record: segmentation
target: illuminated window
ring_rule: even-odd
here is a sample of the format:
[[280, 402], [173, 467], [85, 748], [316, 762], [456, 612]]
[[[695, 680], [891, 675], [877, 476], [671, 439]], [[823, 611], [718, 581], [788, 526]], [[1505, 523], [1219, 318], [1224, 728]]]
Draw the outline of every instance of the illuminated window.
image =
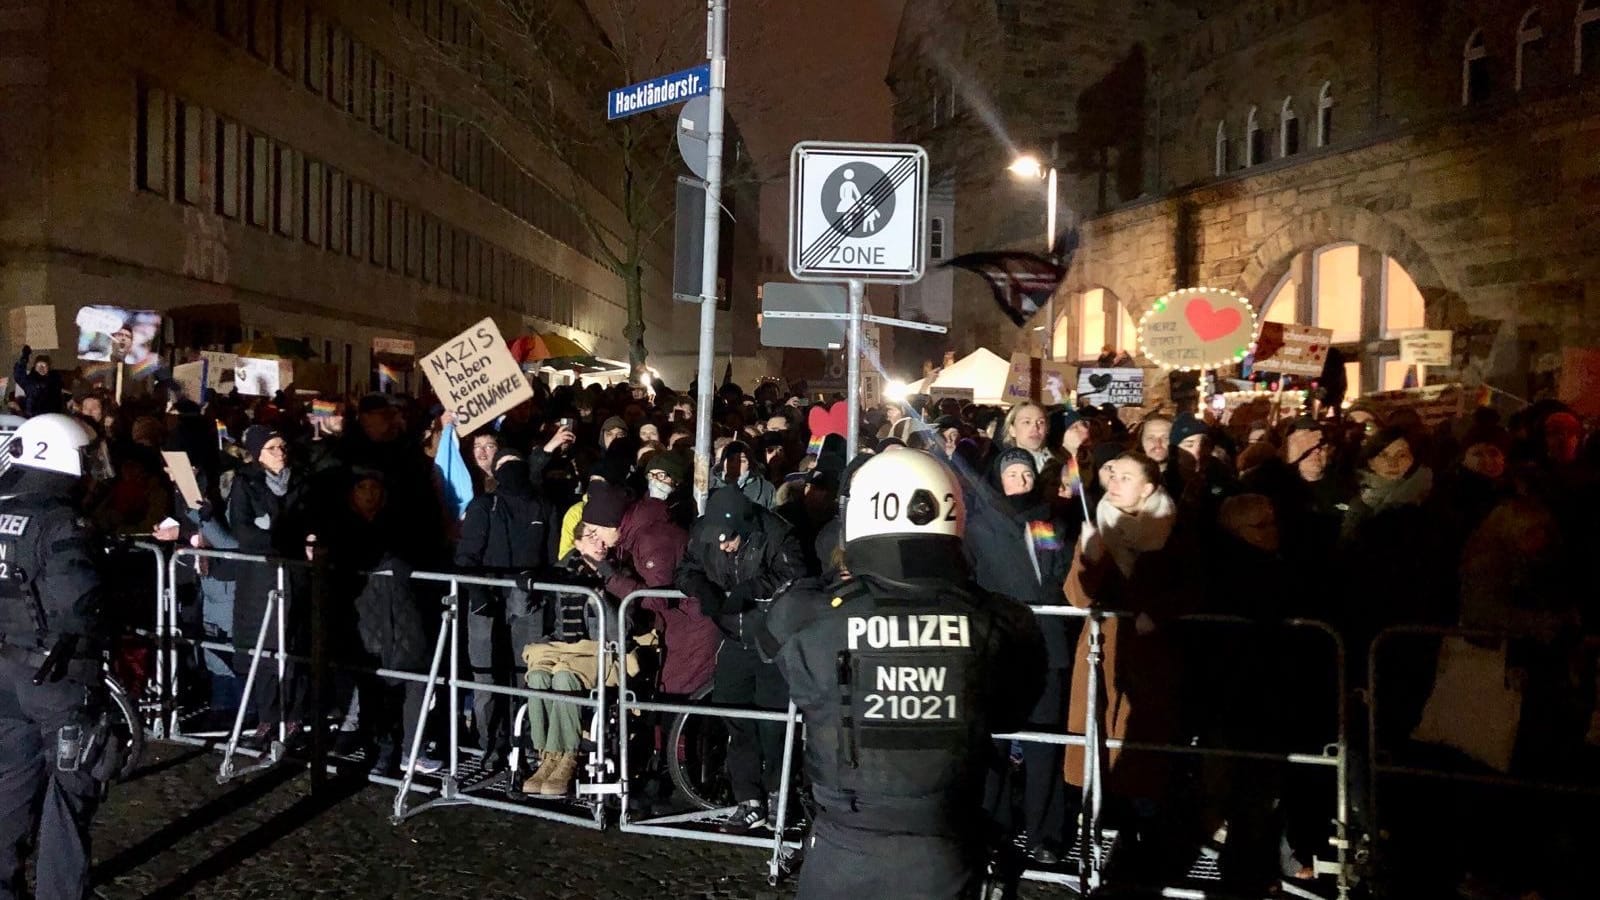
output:
[[1052, 338], [1051, 359], [1066, 359], [1070, 357], [1070, 328], [1071, 320], [1070, 316], [1061, 316], [1055, 324]]
[[1264, 308], [1263, 321], [1285, 324], [1296, 324], [1298, 320], [1297, 298], [1298, 294], [1298, 285], [1293, 272], [1285, 274], [1270, 296]]
[[1388, 258], [1385, 265], [1384, 276], [1384, 319], [1383, 338], [1397, 338], [1400, 331], [1425, 328], [1424, 302], [1421, 293], [1410, 276], [1396, 260]]
[[[1398, 358], [1388, 357], [1380, 360], [1381, 370], [1381, 385], [1379, 389], [1385, 391], [1402, 389], [1405, 385], [1405, 379], [1410, 366], [1401, 362]], [[1353, 392], [1348, 396], [1355, 396]]]
[[[1131, 356], [1137, 355], [1137, 341], [1136, 324], [1127, 309], [1104, 289], [1094, 289], [1082, 294], [1077, 309], [1079, 326], [1078, 359], [1091, 360], [1098, 358], [1108, 346], [1113, 351], [1126, 351]], [[1066, 342], [1058, 324], [1057, 339], [1065, 350]]]
[[1360, 361], [1349, 361], [1344, 364], [1347, 383], [1345, 398], [1352, 398], [1360, 396], [1362, 392]]
[[1361, 335], [1362, 281], [1359, 271], [1360, 248], [1354, 244], [1342, 244], [1316, 251], [1314, 258], [1312, 315], [1315, 326], [1331, 329], [1335, 343], [1359, 340]]

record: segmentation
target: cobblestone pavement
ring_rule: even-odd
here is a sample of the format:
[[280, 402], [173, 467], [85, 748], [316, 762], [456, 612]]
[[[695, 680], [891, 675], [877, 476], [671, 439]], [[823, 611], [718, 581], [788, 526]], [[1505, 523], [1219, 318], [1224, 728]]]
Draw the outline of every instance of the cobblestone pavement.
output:
[[[396, 828], [388, 823], [394, 792], [378, 786], [330, 781], [313, 799], [307, 775], [280, 768], [217, 785], [218, 755], [198, 748], [152, 743], [146, 753], [146, 767], [129, 783], [116, 786], [95, 822], [95, 894], [107, 898], [423, 897], [442, 898], [554, 897], [569, 898], [792, 898], [792, 883], [771, 889], [766, 882], [766, 856], [758, 850], [589, 830], [484, 809], [459, 807], [429, 811]], [[1066, 896], [1062, 893], [1024, 890], [1024, 897]]]

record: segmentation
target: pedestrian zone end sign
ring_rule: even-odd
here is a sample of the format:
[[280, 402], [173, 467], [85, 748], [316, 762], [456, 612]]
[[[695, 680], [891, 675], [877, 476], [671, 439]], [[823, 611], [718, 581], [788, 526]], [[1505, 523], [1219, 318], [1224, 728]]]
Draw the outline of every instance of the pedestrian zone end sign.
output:
[[902, 283], [919, 281], [926, 265], [928, 158], [924, 149], [916, 145], [803, 142], [795, 146], [791, 159], [790, 228], [788, 264], [792, 276], [801, 281], [860, 281]]

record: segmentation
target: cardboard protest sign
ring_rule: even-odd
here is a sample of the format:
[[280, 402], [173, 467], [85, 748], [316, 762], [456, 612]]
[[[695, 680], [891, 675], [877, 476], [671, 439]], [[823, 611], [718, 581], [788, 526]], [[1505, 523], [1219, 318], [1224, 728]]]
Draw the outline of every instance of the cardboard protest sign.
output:
[[964, 405], [974, 403], [975, 389], [968, 387], [929, 387], [928, 394], [932, 403], [936, 404], [945, 399], [955, 399]]
[[423, 372], [447, 409], [454, 410], [458, 434], [465, 436], [493, 421], [500, 415], [533, 396], [532, 387], [507, 348], [506, 343], [492, 318], [485, 318], [422, 359]]
[[172, 367], [172, 378], [180, 387], [185, 398], [197, 402], [203, 402], [205, 395], [205, 373], [206, 363], [202, 360]]
[[1412, 330], [1399, 333], [1399, 338], [1401, 362], [1406, 365], [1447, 366], [1452, 364], [1453, 332], [1446, 330]]
[[235, 384], [240, 394], [252, 396], [271, 397], [293, 381], [294, 364], [290, 360], [238, 357], [235, 372]]
[[90, 362], [121, 362], [137, 368], [153, 367], [160, 362], [152, 348], [161, 323], [160, 315], [152, 311], [132, 311], [110, 306], [88, 306], [80, 309], [74, 319], [80, 331], [77, 346], [77, 359]]
[[1032, 400], [1048, 405], [1060, 405], [1068, 402], [1074, 381], [1075, 366], [1067, 363], [1045, 360], [1022, 353], [1014, 353], [1011, 358], [1011, 368], [1002, 398], [1009, 404]]
[[1462, 384], [1451, 383], [1424, 387], [1364, 394], [1361, 399], [1375, 408], [1385, 418], [1402, 409], [1410, 409], [1416, 412], [1426, 427], [1432, 427], [1462, 414], [1465, 394]]
[[169, 475], [185, 501], [193, 509], [198, 509], [203, 501], [203, 495], [199, 487], [197, 478], [186, 453], [179, 451], [163, 451], [162, 455]]
[[1319, 377], [1322, 373], [1333, 334], [1332, 330], [1310, 326], [1268, 322], [1262, 324], [1256, 343], [1253, 368], [1259, 371], [1292, 376]]
[[1078, 401], [1081, 406], [1086, 403], [1097, 406], [1110, 403], [1120, 407], [1141, 407], [1145, 400], [1144, 370], [1137, 368], [1084, 368], [1079, 371], [1077, 383]]
[[8, 327], [14, 346], [28, 346], [35, 351], [44, 351], [60, 349], [56, 325], [55, 307], [51, 305], [32, 305], [10, 309], [8, 316]]
[[[1222, 408], [1219, 412], [1223, 424], [1245, 428], [1258, 424], [1272, 424], [1283, 419], [1298, 416], [1304, 407], [1304, 393], [1296, 390], [1283, 391], [1233, 391], [1220, 393], [1214, 396], [1221, 398]], [[1275, 402], [1278, 407], [1277, 411], [1272, 410]]]
[[231, 392], [238, 363], [238, 355], [229, 352], [201, 351], [201, 358], [206, 364], [206, 377], [205, 386], [207, 390], [226, 393]]
[[1232, 364], [1243, 359], [1255, 337], [1256, 319], [1254, 309], [1244, 297], [1233, 291], [1210, 288], [1189, 288], [1164, 295], [1140, 318], [1138, 331], [1142, 354], [1168, 369], [1210, 369]]

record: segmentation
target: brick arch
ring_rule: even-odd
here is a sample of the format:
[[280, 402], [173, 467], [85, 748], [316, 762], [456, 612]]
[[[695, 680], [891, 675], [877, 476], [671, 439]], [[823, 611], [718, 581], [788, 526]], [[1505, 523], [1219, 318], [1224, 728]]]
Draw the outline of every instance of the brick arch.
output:
[[1395, 259], [1408, 273], [1422, 295], [1431, 321], [1459, 296], [1456, 286], [1447, 282], [1425, 249], [1402, 228], [1385, 218], [1364, 208], [1351, 206], [1331, 206], [1295, 218], [1265, 238], [1236, 280], [1234, 289], [1248, 297], [1258, 310], [1262, 308], [1298, 253], [1335, 243], [1352, 242], [1366, 246]]

